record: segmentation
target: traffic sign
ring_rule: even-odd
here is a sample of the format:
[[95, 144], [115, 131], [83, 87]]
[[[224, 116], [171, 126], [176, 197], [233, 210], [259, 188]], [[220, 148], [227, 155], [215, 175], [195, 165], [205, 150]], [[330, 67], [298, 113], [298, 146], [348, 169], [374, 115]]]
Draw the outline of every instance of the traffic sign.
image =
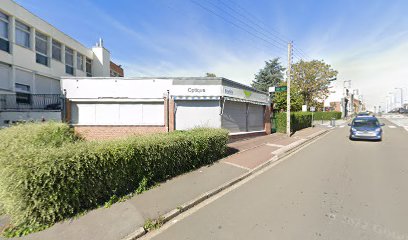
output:
[[280, 86], [276, 87], [269, 87], [269, 92], [283, 92], [287, 91], [287, 86]]
[[315, 107], [312, 107], [311, 105], [310, 110], [311, 112], [315, 112]]
[[281, 86], [279, 87], [275, 87], [275, 91], [278, 92], [283, 92], [287, 91], [287, 86]]

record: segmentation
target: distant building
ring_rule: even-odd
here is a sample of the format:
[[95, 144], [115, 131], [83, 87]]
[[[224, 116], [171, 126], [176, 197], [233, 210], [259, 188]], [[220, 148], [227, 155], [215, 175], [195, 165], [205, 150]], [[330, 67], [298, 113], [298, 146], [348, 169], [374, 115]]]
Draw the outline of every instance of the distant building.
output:
[[331, 111], [336, 111], [341, 112], [341, 102], [330, 102], [330, 105]]
[[[23, 7], [11, 0], [1, 0], [0, 11], [0, 125], [6, 123], [22, 120], [35, 119], [39, 117], [51, 116], [46, 110], [56, 111], [61, 109], [60, 98], [61, 91], [60, 82], [60, 77], [64, 76], [83, 77], [109, 77], [111, 73], [111, 65], [110, 52], [105, 48], [101, 39], [93, 48], [88, 48], [27, 10]], [[120, 73], [120, 67], [113, 70]], [[57, 118], [56, 113], [49, 118]]]
[[122, 65], [118, 65], [111, 61], [110, 64], [110, 77], [124, 77], [124, 71], [122, 67], [120, 66]]

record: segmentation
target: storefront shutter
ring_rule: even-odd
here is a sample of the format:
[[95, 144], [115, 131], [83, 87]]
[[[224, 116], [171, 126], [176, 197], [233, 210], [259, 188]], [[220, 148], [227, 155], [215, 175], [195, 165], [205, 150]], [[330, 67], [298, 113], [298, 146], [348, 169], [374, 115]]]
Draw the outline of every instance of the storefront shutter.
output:
[[185, 101], [176, 101], [175, 126], [176, 130], [184, 130], [191, 129], [197, 127], [221, 128], [220, 112], [219, 100], [187, 100]]
[[264, 106], [260, 105], [250, 104], [248, 104], [248, 131], [260, 131], [264, 130]]
[[247, 132], [247, 111], [247, 103], [241, 102], [229, 101], [225, 101], [224, 106], [222, 117], [222, 127], [228, 130], [232, 133], [239, 132]]

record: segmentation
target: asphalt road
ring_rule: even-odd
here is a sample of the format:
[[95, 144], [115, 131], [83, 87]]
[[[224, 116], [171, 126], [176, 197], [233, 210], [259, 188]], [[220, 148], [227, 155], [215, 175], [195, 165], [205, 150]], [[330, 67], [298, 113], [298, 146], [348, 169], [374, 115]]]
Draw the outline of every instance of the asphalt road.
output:
[[405, 129], [386, 120], [382, 120], [385, 124], [383, 142], [352, 141], [348, 140], [348, 127], [338, 128], [286, 159], [282, 162], [239, 187], [231, 191], [207, 205], [195, 210], [189, 215], [148, 237], [155, 239], [275, 239], [281, 240], [291, 239], [408, 239], [408, 133]]

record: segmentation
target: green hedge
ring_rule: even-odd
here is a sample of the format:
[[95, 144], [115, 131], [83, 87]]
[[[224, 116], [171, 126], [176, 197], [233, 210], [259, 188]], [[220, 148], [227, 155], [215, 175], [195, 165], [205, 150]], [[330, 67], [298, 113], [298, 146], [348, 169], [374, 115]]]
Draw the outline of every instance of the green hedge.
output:
[[[20, 226], [39, 227], [52, 224], [56, 222], [75, 215], [88, 209], [94, 208], [104, 203], [114, 196], [122, 196], [135, 191], [147, 182], [152, 183], [159, 182], [188, 171], [213, 162], [224, 156], [228, 135], [227, 131], [219, 129], [199, 129], [188, 131], [178, 131], [168, 134], [157, 134], [148, 136], [132, 137], [120, 140], [93, 142], [78, 141], [66, 125], [60, 124], [42, 124], [12, 127], [1, 133], [1, 137], [7, 137], [9, 142], [16, 136], [16, 140], [8, 144], [3, 144], [15, 150], [0, 155], [0, 197], [6, 214], [10, 215], [14, 226]], [[19, 130], [28, 130], [29, 138], [21, 137], [27, 132]], [[18, 148], [23, 142], [25, 147]], [[44, 134], [51, 133], [54, 137]], [[35, 130], [31, 131], [32, 126]]]
[[332, 118], [339, 119], [341, 118], [341, 112], [315, 112], [313, 116], [314, 120], [331, 120]]
[[[311, 126], [312, 118], [312, 114], [309, 112], [291, 112], [291, 132], [294, 132]], [[286, 112], [282, 113], [276, 113], [276, 131], [279, 132], [286, 133], [286, 116], [287, 116]]]

